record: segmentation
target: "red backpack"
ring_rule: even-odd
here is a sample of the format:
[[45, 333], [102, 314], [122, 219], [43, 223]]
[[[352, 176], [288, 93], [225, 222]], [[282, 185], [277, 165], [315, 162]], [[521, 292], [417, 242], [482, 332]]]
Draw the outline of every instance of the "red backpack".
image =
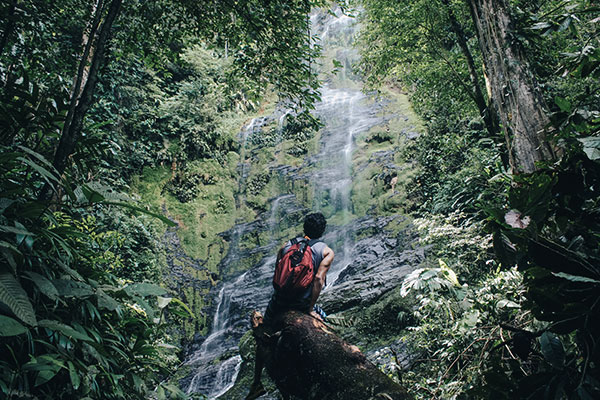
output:
[[287, 297], [292, 297], [301, 293], [305, 290], [312, 284], [315, 273], [315, 267], [313, 263], [312, 251], [311, 246], [317, 241], [309, 241], [305, 239], [299, 240], [295, 238], [291, 240], [291, 246], [285, 254], [277, 260], [273, 280], [273, 285], [276, 291], [280, 294]]

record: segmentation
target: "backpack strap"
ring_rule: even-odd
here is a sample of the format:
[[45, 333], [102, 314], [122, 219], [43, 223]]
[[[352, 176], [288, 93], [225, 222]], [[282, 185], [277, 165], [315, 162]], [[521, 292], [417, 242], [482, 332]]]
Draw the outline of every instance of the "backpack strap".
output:
[[310, 246], [311, 247], [320, 242], [322, 242], [322, 240], [318, 239], [312, 239], [308, 241], [308, 246]]

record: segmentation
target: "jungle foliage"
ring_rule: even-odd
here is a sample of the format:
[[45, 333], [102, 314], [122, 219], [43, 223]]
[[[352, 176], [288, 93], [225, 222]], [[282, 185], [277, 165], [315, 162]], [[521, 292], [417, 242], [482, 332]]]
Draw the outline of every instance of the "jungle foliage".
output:
[[[600, 10], [593, 1], [499, 1], [510, 17], [510, 30], [503, 39], [525, 56], [522, 66], [543, 97], [541, 104], [548, 119], [546, 145], [551, 146], [556, 155], [537, 163], [530, 173], [515, 173], [508, 137], [517, 133], [497, 116], [503, 110], [494, 103], [505, 101], [486, 88], [489, 70], [478, 30], [477, 7], [487, 7], [495, 1], [416, 1], [396, 2], [363, 0], [365, 28], [361, 36], [363, 58], [359, 66], [371, 86], [396, 85], [408, 91], [416, 111], [422, 116], [428, 129], [405, 150], [404, 159], [416, 159], [419, 170], [406, 188], [424, 241], [432, 245], [433, 256], [442, 259], [437, 266], [434, 257], [426, 268], [414, 272], [403, 284], [403, 294], [417, 302], [415, 314], [417, 322], [403, 336], [419, 356], [404, 379], [421, 398], [548, 398], [592, 399], [600, 394], [598, 326], [600, 286], [598, 250], [598, 195], [600, 112], [599, 80], [600, 70], [598, 25]], [[496, 114], [496, 126], [486, 119], [488, 111]], [[485, 107], [482, 112], [476, 91], [480, 91]]]
[[217, 3], [180, 0], [140, 1], [105, 0], [85, 1], [10, 0], [0, 3], [0, 322], [0, 393], [2, 398], [177, 398], [185, 395], [167, 380], [179, 361], [177, 332], [165, 322], [193, 317], [191, 309], [161, 286], [165, 262], [157, 220], [172, 227], [173, 222], [126, 196], [132, 177], [146, 166], [172, 165], [173, 177], [165, 187], [183, 202], [197, 196], [197, 186], [215, 184], [214, 175], [189, 171], [187, 162], [212, 158], [223, 164], [237, 147], [232, 127], [226, 124], [240, 112], [257, 109], [266, 90], [273, 90], [310, 121], [309, 111], [318, 97], [318, 82], [309, 65], [320, 49], [309, 44], [307, 14], [317, 1], [274, 2], [257, 0]]

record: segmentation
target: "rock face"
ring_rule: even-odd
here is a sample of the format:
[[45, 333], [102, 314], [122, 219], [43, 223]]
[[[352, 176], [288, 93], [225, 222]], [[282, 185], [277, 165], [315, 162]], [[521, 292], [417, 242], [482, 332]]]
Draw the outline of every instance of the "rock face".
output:
[[330, 282], [318, 301], [328, 313], [336, 313], [357, 306], [367, 306], [398, 285], [404, 277], [418, 267], [424, 259], [424, 248], [415, 249], [407, 245], [411, 243], [411, 229], [402, 230], [395, 238], [384, 228], [390, 223], [397, 219], [403, 219], [399, 216], [394, 217], [364, 218], [347, 225], [346, 230], [352, 232], [352, 237], [368, 236], [355, 242], [345, 257], [346, 265], [342, 265], [339, 271], [328, 278]]
[[284, 398], [296, 397], [305, 400], [347, 400], [368, 400], [373, 399], [402, 400], [411, 398], [405, 389], [384, 374], [362, 354], [358, 348], [342, 341], [319, 320], [307, 314], [291, 311], [283, 314], [269, 326], [259, 325], [253, 329], [257, 341], [258, 351], [264, 356], [265, 366]]
[[[423, 249], [411, 247], [414, 237], [409, 228], [398, 228], [409, 223], [400, 215], [379, 217], [356, 210], [353, 198], [356, 190], [369, 190], [370, 183], [360, 186], [354, 181], [357, 171], [374, 171], [366, 179], [391, 180], [400, 168], [394, 164], [394, 151], [389, 147], [376, 153], [371, 157], [363, 157], [361, 161], [369, 166], [355, 166], [356, 141], [366, 138], [372, 128], [383, 129], [396, 115], [386, 114], [385, 102], [381, 97], [371, 98], [361, 91], [358, 77], [353, 74], [350, 67], [356, 55], [348, 46], [356, 30], [352, 18], [342, 15], [335, 18], [321, 13], [312, 16], [311, 21], [323, 39], [322, 46], [333, 44], [346, 67], [339, 73], [342, 83], [328, 78], [315, 112], [324, 124], [319, 133], [317, 150], [286, 165], [285, 146], [265, 148], [261, 157], [272, 160], [263, 166], [278, 187], [273, 186], [273, 198], [262, 197], [256, 208], [264, 211], [253, 221], [243, 221], [220, 235], [227, 243], [225, 256], [219, 265], [220, 282], [209, 294], [211, 305], [206, 314], [213, 316], [211, 328], [207, 336], [197, 338], [197, 343], [187, 351], [186, 364], [192, 372], [180, 384], [190, 393], [203, 393], [210, 399], [240, 399], [239, 392], [228, 392], [236, 380], [242, 363], [236, 345], [248, 329], [248, 314], [252, 309], [264, 310], [273, 290], [271, 283], [276, 251], [284, 241], [301, 229], [304, 216], [308, 211], [321, 211], [330, 221], [323, 239], [335, 252], [335, 260], [328, 274], [328, 283], [319, 301], [327, 313], [335, 313], [357, 306], [367, 306], [401, 283], [404, 276], [419, 266], [423, 259]], [[256, 117], [244, 128], [240, 138], [242, 145], [239, 168], [239, 190], [236, 197], [236, 208], [245, 205], [246, 182], [254, 157], [258, 157], [257, 147], [262, 134], [274, 132], [268, 125], [283, 120], [289, 115], [279, 110], [275, 117]], [[347, 393], [346, 397], [319, 397], [331, 399], [361, 399], [340, 388], [340, 393]], [[352, 382], [339, 377], [345, 387]], [[324, 393], [320, 387], [315, 393]]]

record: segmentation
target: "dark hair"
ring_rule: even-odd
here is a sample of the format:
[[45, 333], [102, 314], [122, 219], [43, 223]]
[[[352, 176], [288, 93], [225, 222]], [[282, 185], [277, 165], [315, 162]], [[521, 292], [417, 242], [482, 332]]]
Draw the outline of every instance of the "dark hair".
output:
[[320, 237], [325, 230], [327, 224], [325, 218], [322, 213], [319, 212], [315, 213], [309, 214], [305, 216], [303, 228], [305, 235], [312, 239], [316, 239]]

